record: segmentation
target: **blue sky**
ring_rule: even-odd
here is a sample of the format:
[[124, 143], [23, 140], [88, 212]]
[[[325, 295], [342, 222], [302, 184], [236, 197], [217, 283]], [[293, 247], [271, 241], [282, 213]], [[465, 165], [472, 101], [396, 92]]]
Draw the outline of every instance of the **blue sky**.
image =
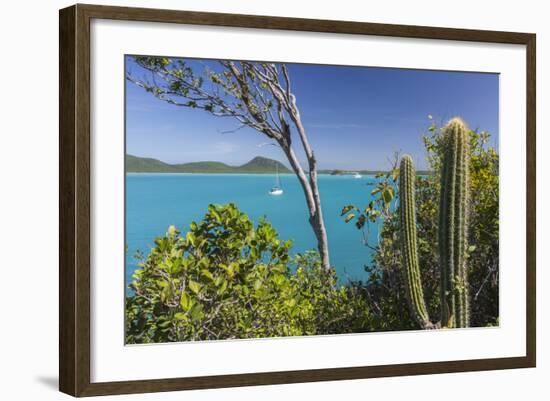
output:
[[[386, 169], [390, 166], [388, 160], [396, 150], [412, 155], [418, 169], [425, 168], [425, 153], [421, 139], [430, 124], [428, 114], [439, 124], [454, 116], [461, 116], [471, 128], [487, 130], [492, 134], [494, 146], [498, 143], [498, 118], [499, 79], [497, 74], [454, 72], [297, 64], [288, 64], [292, 85], [307, 133], [321, 169]], [[266, 137], [248, 127], [235, 132], [223, 133], [239, 127], [238, 123], [230, 119], [215, 117], [201, 110], [174, 106], [159, 100], [126, 80], [126, 149], [128, 154], [159, 159], [169, 163], [182, 163], [196, 161], [220, 161], [232, 165], [241, 165], [256, 156], [270, 157], [289, 165], [280, 149], [273, 146], [258, 146], [269, 141]], [[134, 75], [146, 77], [147, 73], [128, 58], [126, 68]], [[215, 62], [202, 60], [199, 64], [208, 66]]]

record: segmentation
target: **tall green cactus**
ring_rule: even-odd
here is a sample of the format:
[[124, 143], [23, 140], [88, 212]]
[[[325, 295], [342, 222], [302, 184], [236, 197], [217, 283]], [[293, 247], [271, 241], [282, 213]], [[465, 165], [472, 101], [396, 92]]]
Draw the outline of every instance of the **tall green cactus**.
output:
[[[444, 128], [442, 144], [443, 148], [439, 218], [439, 243], [441, 310], [441, 327], [469, 327], [469, 300], [466, 259], [467, 253], [467, 212], [469, 197], [469, 138], [467, 128], [460, 118], [452, 118]], [[400, 210], [401, 238], [405, 281], [407, 296], [413, 316], [421, 327], [430, 329], [431, 325], [424, 300], [417, 251], [416, 224], [414, 197], [415, 189], [414, 185], [415, 175], [411, 157], [404, 155], [400, 165]]]
[[442, 323], [453, 321], [450, 325], [458, 327], [469, 327], [469, 299], [466, 263], [467, 249], [467, 210], [469, 198], [469, 141], [468, 132], [463, 121], [458, 118], [452, 118], [445, 128], [443, 142], [444, 149], [441, 179], [441, 187], [439, 221], [439, 252], [440, 256]]
[[412, 159], [409, 155], [404, 155], [401, 160], [400, 167], [400, 179], [399, 183], [400, 197], [401, 244], [401, 248], [404, 262], [406, 268], [404, 276], [406, 284], [407, 297], [410, 307], [412, 315], [419, 325], [424, 328], [430, 325], [430, 320], [425, 303], [420, 273], [417, 249], [417, 240], [415, 204], [415, 182], [416, 176]]

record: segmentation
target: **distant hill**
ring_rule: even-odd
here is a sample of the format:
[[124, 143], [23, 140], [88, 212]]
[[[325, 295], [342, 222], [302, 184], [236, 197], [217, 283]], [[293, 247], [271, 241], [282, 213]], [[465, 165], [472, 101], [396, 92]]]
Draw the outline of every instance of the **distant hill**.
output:
[[150, 158], [143, 158], [130, 155], [126, 155], [126, 171], [129, 172], [173, 172], [173, 166], [156, 159]]
[[291, 171], [281, 163], [272, 159], [257, 156], [248, 162], [239, 167], [238, 166], [239, 171], [246, 172], [255, 172], [274, 173], [276, 169], [276, 165], [278, 165], [278, 171], [281, 173], [291, 173]]
[[273, 174], [276, 170], [277, 164], [279, 172], [283, 174], [292, 172], [288, 168], [281, 163], [275, 160], [259, 156], [240, 166], [231, 166], [224, 163], [212, 161], [207, 161], [178, 164], [169, 164], [156, 159], [139, 157], [131, 155], [126, 155], [126, 172], [148, 172], [153, 173], [157, 172], [168, 173], [240, 173], [267, 174]]

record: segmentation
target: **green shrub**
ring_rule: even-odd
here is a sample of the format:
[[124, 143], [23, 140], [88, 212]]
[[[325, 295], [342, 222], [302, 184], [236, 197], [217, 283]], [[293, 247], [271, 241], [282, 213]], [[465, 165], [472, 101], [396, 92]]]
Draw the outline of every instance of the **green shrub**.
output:
[[[189, 232], [184, 236], [172, 225], [165, 236], [155, 239], [155, 246], [141, 263], [130, 286], [134, 293], [126, 298], [126, 343], [141, 343], [308, 335], [353, 332], [369, 326], [370, 315], [366, 303], [353, 288], [337, 287], [334, 271], [324, 271], [316, 252], [309, 252], [292, 260], [289, 254], [292, 242], [280, 240], [275, 229], [264, 219], [255, 226], [247, 215], [239, 211], [235, 205], [210, 205], [204, 219], [199, 223], [191, 223]], [[295, 265], [295, 274], [291, 270], [290, 265]]]

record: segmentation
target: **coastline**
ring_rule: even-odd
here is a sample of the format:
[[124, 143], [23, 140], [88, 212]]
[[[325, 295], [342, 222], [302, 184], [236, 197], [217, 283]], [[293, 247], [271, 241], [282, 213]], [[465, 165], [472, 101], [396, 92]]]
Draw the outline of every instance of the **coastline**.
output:
[[[145, 171], [126, 171], [125, 174], [128, 175], [182, 175], [188, 176], [193, 175], [230, 175], [234, 176], [243, 175], [275, 176], [277, 174], [270, 172], [175, 172]], [[353, 174], [333, 174], [325, 172], [318, 172], [318, 176], [341, 177], [349, 177], [354, 178]], [[389, 172], [368, 172], [358, 171], [364, 177], [372, 177], [378, 174], [386, 174]], [[415, 175], [424, 176], [434, 174], [431, 171], [417, 171]], [[292, 173], [279, 173], [280, 176], [295, 176], [295, 173], [291, 172]]]

